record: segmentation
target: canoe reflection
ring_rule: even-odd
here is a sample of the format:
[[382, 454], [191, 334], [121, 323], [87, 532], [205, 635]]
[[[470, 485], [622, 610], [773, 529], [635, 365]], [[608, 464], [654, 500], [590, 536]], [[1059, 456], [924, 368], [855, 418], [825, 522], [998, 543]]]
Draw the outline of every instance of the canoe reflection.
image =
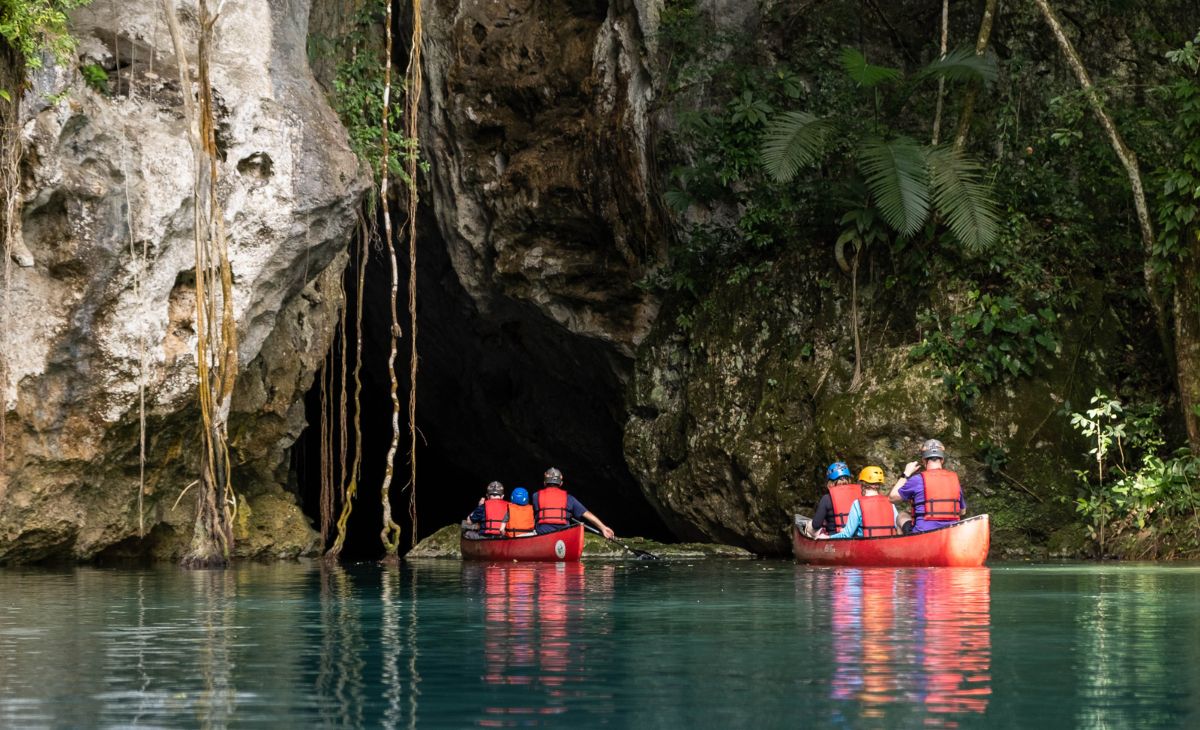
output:
[[[515, 563], [489, 563], [480, 565], [484, 610], [484, 683], [495, 686], [522, 686], [526, 690], [500, 693], [507, 700], [519, 700], [511, 705], [490, 704], [483, 708], [485, 716], [478, 724], [484, 726], [530, 724], [530, 716], [563, 714], [567, 711], [567, 700], [578, 696], [568, 686], [583, 681], [584, 648], [575, 638], [582, 635], [588, 601], [609, 597], [612, 587], [612, 566], [594, 566], [585, 582], [585, 566], [581, 563]], [[591, 626], [588, 633], [595, 633], [597, 627]]]
[[927, 715], [925, 724], [955, 727], [955, 715], [985, 713], [991, 692], [990, 669], [990, 573], [987, 567], [901, 571], [889, 569], [842, 570], [831, 576], [833, 604], [832, 628], [835, 662], [831, 691], [833, 699], [854, 701], [862, 718], [884, 718], [889, 704], [919, 705]]

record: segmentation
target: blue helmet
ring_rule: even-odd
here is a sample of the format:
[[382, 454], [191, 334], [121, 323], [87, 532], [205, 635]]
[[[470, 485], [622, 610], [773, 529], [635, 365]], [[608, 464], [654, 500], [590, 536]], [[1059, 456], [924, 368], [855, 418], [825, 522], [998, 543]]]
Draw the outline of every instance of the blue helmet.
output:
[[513, 503], [519, 505], [526, 505], [529, 501], [529, 495], [527, 489], [520, 487], [518, 487], [513, 489], [510, 500]]
[[841, 477], [850, 477], [851, 475], [850, 469], [846, 463], [842, 461], [838, 461], [831, 464], [827, 469], [827, 480], [834, 481]]

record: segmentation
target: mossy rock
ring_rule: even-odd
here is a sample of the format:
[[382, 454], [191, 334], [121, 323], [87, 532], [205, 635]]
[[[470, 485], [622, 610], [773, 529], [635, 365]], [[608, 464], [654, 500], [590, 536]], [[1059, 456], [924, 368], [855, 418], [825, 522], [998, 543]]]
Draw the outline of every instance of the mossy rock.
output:
[[[710, 558], [729, 558], [744, 559], [754, 557], [752, 553], [742, 548], [725, 545], [702, 543], [665, 544], [639, 537], [618, 538], [631, 548], [648, 552], [665, 560], [690, 560]], [[462, 559], [459, 547], [460, 528], [456, 523], [444, 527], [423, 540], [405, 555], [406, 559]], [[599, 536], [590, 533], [585, 536], [583, 556], [588, 559], [609, 560], [637, 560], [637, 555]]]

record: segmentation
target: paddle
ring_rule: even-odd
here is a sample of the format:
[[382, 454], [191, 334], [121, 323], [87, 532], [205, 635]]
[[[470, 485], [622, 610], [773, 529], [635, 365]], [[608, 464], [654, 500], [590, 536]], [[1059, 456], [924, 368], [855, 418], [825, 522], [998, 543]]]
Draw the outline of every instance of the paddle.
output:
[[[615, 538], [604, 538], [632, 553], [640, 560], [660, 560], [659, 556], [653, 554], [649, 552], [631, 547], [620, 541]], [[591, 526], [577, 520], [572, 520], [577, 524], [581, 525], [587, 530], [603, 537], [603, 533]]]

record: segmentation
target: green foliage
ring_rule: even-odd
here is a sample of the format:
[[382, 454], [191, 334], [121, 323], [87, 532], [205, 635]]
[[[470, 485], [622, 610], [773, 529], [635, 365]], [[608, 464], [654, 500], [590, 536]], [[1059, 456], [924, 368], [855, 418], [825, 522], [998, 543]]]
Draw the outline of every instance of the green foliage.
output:
[[[378, 43], [386, 10], [385, 0], [373, 0], [362, 8], [350, 31], [343, 37], [318, 43], [321, 52], [335, 53], [345, 59], [337, 67], [330, 101], [348, 132], [351, 148], [379, 180], [383, 138], [382, 117], [385, 86], [383, 49]], [[416, 142], [403, 133], [404, 93], [402, 79], [393, 74], [393, 83], [389, 106], [388, 161], [389, 174], [411, 185], [405, 167], [406, 162], [418, 153]]]
[[1167, 54], [1176, 73], [1175, 79], [1161, 90], [1172, 110], [1173, 125], [1171, 138], [1177, 143], [1169, 162], [1158, 170], [1155, 177], [1160, 186], [1157, 210], [1159, 237], [1155, 250], [1160, 265], [1168, 266], [1170, 262], [1186, 254], [1189, 246], [1200, 233], [1197, 217], [1200, 212], [1200, 54], [1197, 49], [1200, 39], [1200, 34], [1194, 41], [1190, 41], [1182, 48]]
[[[76, 46], [76, 41], [67, 28], [68, 11], [89, 4], [92, 0], [0, 0], [0, 36], [20, 55], [27, 69], [39, 69], [43, 63], [43, 53], [49, 53], [59, 64], [68, 65]], [[12, 101], [11, 90], [0, 89], [0, 97], [7, 101]]]
[[[828, 157], [830, 140], [844, 141], [853, 153], [847, 163], [838, 167], [850, 178], [861, 175], [883, 220], [902, 237], [912, 237], [925, 226], [934, 210], [947, 222], [952, 233], [969, 249], [983, 249], [997, 238], [999, 215], [988, 185], [983, 182], [982, 166], [948, 147], [924, 146], [908, 136], [894, 134], [878, 121], [879, 90], [888, 85], [900, 85], [899, 95], [906, 98], [909, 91], [899, 83], [903, 77], [898, 70], [869, 64], [859, 51], [845, 48], [840, 59], [845, 72], [858, 88], [872, 90], [876, 121], [865, 128], [859, 115], [837, 114], [825, 119], [805, 111], [791, 111], [778, 115], [766, 128], [761, 146], [762, 163], [770, 176], [778, 182], [790, 182], [804, 169]], [[996, 73], [994, 60], [961, 49], [927, 66], [912, 78], [914, 83], [927, 78], [992, 82]]]
[[109, 95], [109, 86], [108, 88], [109, 77], [105, 69], [98, 64], [93, 63], [81, 66], [80, 71], [85, 83], [96, 92], [105, 95]]
[[1194, 530], [1177, 531], [1178, 522], [1194, 519], [1200, 507], [1200, 493], [1194, 488], [1200, 478], [1200, 456], [1182, 448], [1165, 457], [1161, 455], [1166, 442], [1157, 425], [1162, 410], [1154, 405], [1125, 408], [1119, 400], [1097, 390], [1091, 401], [1092, 407], [1084, 412], [1071, 414], [1072, 427], [1091, 444], [1088, 453], [1094, 468], [1075, 472], [1082, 490], [1075, 502], [1077, 512], [1087, 520], [1089, 533], [1102, 555], [1111, 554], [1133, 557], [1158, 557], [1164, 550], [1193, 552], [1200, 547]]
[[967, 293], [964, 307], [945, 321], [928, 310], [919, 317], [920, 324], [928, 331], [921, 343], [911, 351], [913, 359], [928, 358], [936, 364], [949, 393], [964, 406], [971, 406], [985, 387], [1032, 374], [1035, 367], [1049, 355], [1057, 352], [1059, 344], [1054, 331], [1058, 315], [1047, 305], [1032, 313], [1011, 296], [999, 296], [974, 290]]

